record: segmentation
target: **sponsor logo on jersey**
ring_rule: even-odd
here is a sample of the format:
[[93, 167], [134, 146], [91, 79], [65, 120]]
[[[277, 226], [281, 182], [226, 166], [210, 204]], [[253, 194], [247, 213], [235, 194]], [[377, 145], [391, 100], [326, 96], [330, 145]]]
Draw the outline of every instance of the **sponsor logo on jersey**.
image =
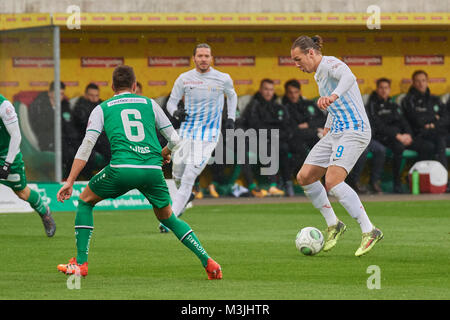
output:
[[148, 146], [144, 147], [138, 146], [130, 146], [130, 149], [135, 152], [143, 154], [147, 154], [151, 152]]
[[114, 100], [107, 103], [107, 105], [108, 107], [119, 104], [138, 103], [143, 104], [147, 104], [147, 100], [144, 98], [122, 98], [120, 99]]

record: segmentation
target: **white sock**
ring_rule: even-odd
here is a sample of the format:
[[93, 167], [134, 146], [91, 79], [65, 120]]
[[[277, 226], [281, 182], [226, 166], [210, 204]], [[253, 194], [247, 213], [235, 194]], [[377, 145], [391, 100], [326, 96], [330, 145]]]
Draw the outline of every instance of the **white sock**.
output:
[[318, 209], [321, 213], [325, 219], [327, 224], [329, 227], [337, 224], [338, 220], [332, 208], [327, 195], [326, 191], [324, 187], [320, 181], [317, 181], [313, 183], [305, 186], [302, 186], [304, 190], [305, 195], [310, 199], [314, 207]]
[[370, 232], [373, 228], [371, 221], [370, 221], [357, 193], [348, 185], [344, 182], [342, 182], [335, 186], [330, 190], [330, 194], [335, 196], [341, 204], [353, 218], [357, 220], [360, 225], [361, 229], [363, 233]]
[[191, 195], [193, 186], [190, 184], [185, 183], [181, 183], [175, 195], [174, 200], [172, 206], [173, 213], [178, 217], [183, 212], [188, 201]]

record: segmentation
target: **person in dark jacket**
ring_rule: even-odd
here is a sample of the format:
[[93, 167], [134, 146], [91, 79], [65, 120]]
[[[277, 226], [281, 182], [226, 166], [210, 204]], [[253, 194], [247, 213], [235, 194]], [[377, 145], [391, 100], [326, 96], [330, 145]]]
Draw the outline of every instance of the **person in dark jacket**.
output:
[[292, 132], [292, 137], [288, 140], [289, 150], [292, 155], [292, 172], [296, 174], [300, 169], [309, 151], [320, 139], [323, 134], [323, 130], [326, 120], [326, 114], [318, 108], [314, 101], [305, 99], [301, 95], [301, 87], [300, 82], [294, 79], [286, 82], [284, 86], [285, 90], [285, 94], [282, 99], [282, 103], [286, 108], [289, 115], [289, 127]]
[[[40, 151], [55, 151], [54, 118], [54, 109], [56, 104], [54, 97], [54, 82], [51, 83], [48, 91], [41, 92], [30, 105], [28, 109], [31, 129], [36, 136], [39, 146]], [[77, 151], [78, 145], [78, 134], [73, 124], [72, 115], [69, 102], [64, 95], [65, 89], [65, 85], [62, 81], [60, 84], [61, 114], [62, 153], [63, 178], [67, 176], [71, 167], [73, 159]]]
[[[86, 86], [84, 96], [79, 97], [73, 109], [73, 123], [78, 132], [78, 145], [80, 145], [85, 134], [86, 129], [91, 112], [97, 105], [101, 103], [99, 87], [95, 83], [91, 83]], [[94, 171], [98, 171], [104, 167], [109, 162], [111, 157], [109, 141], [104, 131], [102, 132], [84, 169], [81, 174], [86, 179], [90, 179], [93, 175]], [[96, 164], [96, 158], [97, 154], [100, 154], [104, 160], [100, 165]]]
[[[259, 90], [254, 96], [246, 107], [243, 114], [243, 118], [239, 123], [245, 130], [250, 129], [254, 129], [259, 133], [261, 129], [268, 129], [268, 145], [267, 150], [271, 150], [270, 143], [278, 143], [279, 149], [278, 160], [279, 158], [279, 169], [283, 182], [290, 180], [291, 171], [289, 167], [289, 160], [288, 156], [289, 150], [288, 143], [291, 133], [289, 129], [289, 116], [285, 107], [276, 102], [276, 96], [274, 90], [274, 82], [270, 79], [262, 79]], [[278, 196], [283, 196], [284, 192], [277, 187], [277, 175], [269, 175], [268, 179], [270, 187], [268, 191], [269, 195]], [[242, 170], [247, 181], [250, 183], [252, 175], [251, 173], [252, 169], [251, 165], [247, 162], [242, 166]], [[279, 138], [277, 142], [271, 136], [270, 129], [279, 129]], [[269, 155], [273, 158], [274, 155]]]
[[438, 96], [431, 95], [428, 85], [428, 76], [426, 72], [422, 70], [418, 70], [413, 73], [412, 78], [412, 85], [402, 102], [402, 109], [412, 129], [413, 139], [417, 145], [428, 144], [432, 151], [428, 160], [432, 160], [433, 158], [443, 164], [446, 169], [448, 166], [447, 159], [445, 154], [447, 129], [449, 119], [447, 111], [445, 107], [441, 102]]

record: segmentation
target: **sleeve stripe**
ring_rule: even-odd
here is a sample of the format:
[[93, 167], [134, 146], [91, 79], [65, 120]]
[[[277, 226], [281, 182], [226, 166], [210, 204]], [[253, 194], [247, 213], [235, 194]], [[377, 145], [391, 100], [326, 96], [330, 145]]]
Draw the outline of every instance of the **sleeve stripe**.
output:
[[164, 127], [158, 129], [160, 130], [163, 130], [164, 129], [172, 126], [172, 124], [170, 124]]
[[101, 134], [101, 132], [97, 130], [93, 129], [89, 129], [86, 131], [94, 131], [100, 134]]

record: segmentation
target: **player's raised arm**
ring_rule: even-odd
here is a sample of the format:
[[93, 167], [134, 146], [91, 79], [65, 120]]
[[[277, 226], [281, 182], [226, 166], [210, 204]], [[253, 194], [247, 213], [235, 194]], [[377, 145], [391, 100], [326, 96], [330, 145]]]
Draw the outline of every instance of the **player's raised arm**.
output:
[[97, 106], [92, 112], [89, 118], [88, 125], [85, 136], [75, 156], [69, 176], [66, 182], [62, 188], [58, 191], [57, 196], [57, 200], [61, 202], [70, 198], [73, 189], [73, 185], [80, 173], [84, 168], [101, 133], [103, 129], [104, 120], [103, 117], [103, 112], [100, 106]]
[[356, 82], [356, 78], [348, 66], [342, 62], [336, 61], [330, 66], [329, 73], [330, 77], [339, 80], [338, 84], [334, 91], [332, 92], [331, 96], [334, 94], [340, 97], [352, 87]]
[[236, 116], [237, 102], [237, 95], [234, 88], [233, 81], [229, 75], [224, 85], [224, 93], [226, 94], [227, 98], [227, 114], [226, 129], [234, 129], [234, 124]]
[[168, 101], [167, 103], [167, 107], [166, 107], [170, 115], [172, 116], [181, 122], [183, 121], [186, 115], [182, 110], [178, 110], [178, 105], [179, 101], [183, 98], [184, 94], [184, 89], [183, 82], [181, 78], [182, 77], [178, 77], [175, 82]]
[[8, 175], [10, 167], [20, 150], [21, 136], [20, 129], [18, 123], [18, 119], [13, 106], [9, 101], [5, 100], [0, 106], [0, 117], [4, 124], [6, 129], [10, 136], [10, 140], [8, 150], [4, 164], [1, 170], [6, 174], [5, 179]]

